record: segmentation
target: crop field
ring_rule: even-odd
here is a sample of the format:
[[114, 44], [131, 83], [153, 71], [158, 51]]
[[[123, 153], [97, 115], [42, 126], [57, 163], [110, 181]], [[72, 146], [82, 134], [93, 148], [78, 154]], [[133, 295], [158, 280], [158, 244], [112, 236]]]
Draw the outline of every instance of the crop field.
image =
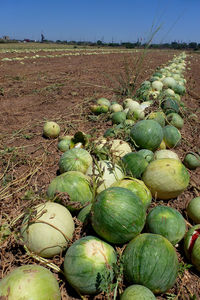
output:
[[[31, 251], [24, 242], [20, 232], [25, 214], [31, 211], [37, 205], [48, 201], [47, 190], [54, 177], [59, 176], [59, 162], [63, 153], [58, 148], [59, 138], [45, 138], [43, 134], [44, 124], [48, 121], [55, 121], [60, 127], [60, 136], [73, 135], [78, 132], [82, 132], [81, 136], [87, 135], [88, 141], [84, 147], [92, 156], [96, 164], [97, 158], [93, 152], [93, 147], [96, 140], [102, 137], [106, 130], [113, 126], [110, 112], [95, 114], [90, 108], [96, 104], [98, 98], [104, 98], [122, 105], [124, 100], [128, 98], [133, 98], [143, 81], [148, 81], [157, 70], [168, 65], [175, 55], [179, 56], [182, 52], [171, 50], [143, 50], [116, 48], [89, 48], [60, 45], [19, 43], [20, 44], [0, 44], [0, 222], [0, 280], [16, 267], [32, 264], [37, 264], [47, 268], [53, 273], [59, 284], [61, 299], [119, 299], [125, 288], [130, 285], [124, 275], [122, 257], [128, 243], [111, 243], [117, 254], [116, 273], [113, 280], [105, 276], [101, 282], [99, 291], [94, 295], [82, 295], [67, 282], [64, 275], [64, 264], [65, 254], [75, 241], [87, 236], [94, 236], [106, 241], [106, 239], [97, 234], [90, 221], [82, 222], [77, 218], [78, 209], [71, 211], [75, 227], [73, 237], [69, 239], [67, 250], [52, 257], [45, 258]], [[186, 83], [186, 92], [181, 97], [180, 114], [185, 123], [180, 130], [181, 136], [181, 142], [170, 149], [176, 153], [182, 162], [186, 154], [190, 152], [200, 155], [200, 53], [186, 51], [186, 67], [183, 73]], [[174, 246], [180, 263], [175, 283], [167, 291], [156, 294], [156, 299], [178, 300], [183, 299], [200, 299], [200, 273], [186, 256], [184, 252], [184, 238]], [[186, 209], [191, 199], [200, 196], [200, 166], [192, 170], [187, 168], [190, 178], [189, 183], [183, 192], [177, 196], [166, 200], [158, 199], [156, 193], [147, 209], [146, 215], [154, 208], [160, 205], [174, 208], [184, 217], [187, 231], [196, 224], [188, 217]], [[134, 153], [136, 145], [130, 143], [130, 127], [127, 127], [119, 133], [114, 130], [114, 137], [108, 137], [109, 142], [114, 138], [123, 139], [129, 143]], [[152, 112], [159, 109], [160, 102], [155, 99], [151, 105], [144, 110], [144, 120]], [[96, 193], [93, 175], [91, 186], [93, 197], [92, 202], [96, 201]], [[69, 195], [61, 195], [59, 202], [63, 205], [67, 203]], [[146, 226], [141, 233], [147, 233]], [[200, 257], [197, 265], [200, 266]], [[197, 239], [200, 240], [199, 231]]]

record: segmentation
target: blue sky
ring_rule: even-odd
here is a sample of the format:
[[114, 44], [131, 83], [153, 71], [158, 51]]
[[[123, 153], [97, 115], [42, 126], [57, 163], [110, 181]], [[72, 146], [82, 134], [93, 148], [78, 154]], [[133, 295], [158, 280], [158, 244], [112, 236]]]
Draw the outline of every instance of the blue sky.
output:
[[54, 0], [0, 0], [0, 37], [7, 34], [11, 38], [23, 39], [27, 38], [39, 40], [42, 32], [46, 39], [57, 40], [69, 40], [93, 41], [102, 40], [105, 42], [135, 41], [139, 38], [147, 39], [152, 26], [162, 25], [153, 42], [160, 42], [183, 41], [185, 42], [196, 41], [200, 43], [200, 0], [124, 0], [120, 1], [116, 0]]

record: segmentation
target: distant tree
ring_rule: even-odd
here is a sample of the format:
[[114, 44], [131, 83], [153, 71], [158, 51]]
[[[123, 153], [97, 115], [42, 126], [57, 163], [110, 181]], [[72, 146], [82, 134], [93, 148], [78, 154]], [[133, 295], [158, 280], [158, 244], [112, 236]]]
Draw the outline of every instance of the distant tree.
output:
[[195, 42], [190, 42], [188, 45], [189, 48], [193, 49], [198, 48], [198, 44]]
[[104, 44], [103, 43], [101, 40], [97, 40], [96, 44], [100, 46]]

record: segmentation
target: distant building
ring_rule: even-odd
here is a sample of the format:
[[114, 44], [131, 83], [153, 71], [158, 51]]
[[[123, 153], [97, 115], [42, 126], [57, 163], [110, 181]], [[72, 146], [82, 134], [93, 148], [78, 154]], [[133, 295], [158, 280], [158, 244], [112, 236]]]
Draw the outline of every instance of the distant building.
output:
[[10, 40], [9, 36], [3, 36], [3, 40]]

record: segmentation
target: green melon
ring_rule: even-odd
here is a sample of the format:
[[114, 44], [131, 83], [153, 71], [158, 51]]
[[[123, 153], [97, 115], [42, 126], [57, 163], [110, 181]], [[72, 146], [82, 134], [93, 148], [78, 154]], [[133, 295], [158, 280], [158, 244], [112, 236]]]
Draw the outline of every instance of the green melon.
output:
[[100, 292], [101, 288], [100, 283], [104, 286], [107, 284], [105, 276], [109, 276], [109, 279], [112, 280], [114, 276], [113, 267], [117, 260], [115, 251], [113, 247], [105, 242], [95, 237], [91, 236], [87, 236], [78, 240], [71, 245], [68, 249], [65, 256], [64, 265], [64, 273], [68, 282], [75, 288], [75, 290], [82, 294], [94, 294]]
[[81, 221], [82, 223], [86, 222], [89, 218], [91, 210], [92, 204], [91, 202], [90, 204], [89, 204], [83, 208], [82, 208], [77, 217], [77, 219]]
[[142, 120], [138, 122], [132, 127], [130, 134], [131, 139], [136, 147], [140, 148], [141, 149], [147, 149], [153, 151], [154, 151], [158, 148], [162, 141], [163, 137], [163, 133], [162, 128], [156, 121], [152, 120]]
[[149, 188], [153, 196], [159, 199], [168, 199], [175, 198], [185, 190], [188, 186], [190, 177], [188, 172], [184, 165], [179, 161], [175, 159], [167, 158], [155, 160], [148, 165], [142, 177], [142, 179], [147, 187]]
[[123, 256], [124, 260], [124, 273], [127, 280], [131, 283], [140, 284], [145, 286], [151, 290], [155, 294], [167, 292], [174, 284], [178, 273], [178, 258], [175, 249], [172, 245], [167, 239], [160, 235], [147, 233], [139, 235], [130, 241], [124, 252]]
[[112, 117], [112, 123], [114, 124], [118, 124], [123, 123], [126, 119], [126, 113], [122, 111], [117, 111], [119, 112], [115, 112], [113, 113], [111, 119]]
[[178, 129], [182, 129], [183, 125], [184, 125], [184, 121], [182, 117], [179, 114], [175, 113], [171, 113], [167, 115], [167, 120], [170, 125], [174, 126]]
[[148, 165], [148, 163], [144, 157], [135, 152], [130, 152], [132, 153], [128, 153], [122, 157], [122, 162], [127, 174], [136, 178], [140, 178], [144, 171]]
[[164, 127], [165, 125], [165, 114], [163, 112], [159, 111], [154, 111], [156, 112], [151, 112], [147, 117], [148, 120], [153, 120], [159, 123], [161, 127]]
[[168, 148], [174, 148], [180, 144], [181, 140], [181, 134], [179, 130], [175, 127], [171, 125], [168, 125], [163, 128], [163, 133], [164, 135], [163, 139], [165, 143]]
[[200, 224], [200, 196], [198, 197], [196, 197], [192, 199], [189, 203], [187, 207], [187, 213], [191, 220], [193, 220], [196, 224]]
[[145, 159], [148, 163], [152, 161], [154, 157], [154, 153], [150, 150], [146, 149], [142, 149], [137, 152], [137, 153], [143, 157], [145, 158]]
[[175, 93], [180, 95], [184, 95], [186, 91], [186, 88], [183, 86], [185, 85], [177, 84], [173, 89]]
[[132, 285], [130, 286], [124, 290], [123, 294], [121, 295], [120, 300], [156, 300], [155, 296], [154, 295], [149, 289], [144, 286], [140, 285]]
[[125, 188], [117, 187], [113, 187], [105, 190], [98, 194], [97, 198], [92, 207], [92, 224], [93, 228], [97, 234], [110, 243], [119, 244], [125, 243], [133, 238], [142, 231], [145, 223], [145, 209], [140, 199], [136, 194]]
[[111, 186], [114, 187], [120, 187], [128, 189], [134, 193], [139, 197], [143, 204], [145, 208], [146, 209], [147, 209], [151, 202], [152, 198], [150, 190], [148, 189], [142, 180], [137, 179], [129, 177], [128, 177], [116, 182]]
[[[61, 197], [62, 196], [62, 192], [68, 202], [67, 205], [66, 205], [68, 209], [72, 211], [79, 210], [87, 203], [92, 201], [93, 195], [91, 187], [89, 182], [89, 178], [87, 176], [80, 172], [76, 171], [70, 171], [62, 174], [54, 178], [51, 182], [47, 190], [47, 196], [51, 199], [53, 199], [56, 195], [56, 193], [61, 193]], [[57, 197], [57, 201], [59, 201], [59, 194]], [[66, 197], [65, 195], [66, 192]]]
[[83, 173], [86, 173], [87, 170], [92, 163], [92, 158], [88, 151], [84, 150], [86, 149], [77, 148], [73, 148], [63, 153], [59, 161], [59, 167], [60, 173], [63, 173], [69, 171], [79, 171]]
[[98, 115], [102, 113], [107, 113], [109, 109], [109, 107], [105, 105], [92, 105], [90, 108], [93, 113]]
[[198, 167], [200, 167], [200, 156], [198, 154], [191, 152], [187, 154], [186, 154], [183, 162], [185, 166], [191, 170], [195, 170]]
[[102, 97], [97, 100], [97, 104], [100, 105], [108, 106], [108, 108], [111, 104], [109, 100], [106, 98]]
[[162, 100], [161, 107], [162, 109], [166, 115], [170, 114], [171, 113], [179, 113], [179, 106], [177, 102], [177, 101], [172, 98], [169, 98], [165, 99], [163, 102]]
[[152, 233], [159, 234], [163, 236], [169, 240], [173, 245], [175, 245], [181, 241], [185, 234], [186, 230], [186, 223], [182, 215], [178, 211], [171, 207], [163, 206], [157, 206], [151, 210], [147, 217], [146, 224], [147, 230]]
[[64, 139], [60, 140], [57, 146], [60, 151], [63, 152], [67, 151], [68, 150], [73, 147], [73, 143], [70, 136], [69, 136], [68, 140], [67, 138], [62, 138]]

